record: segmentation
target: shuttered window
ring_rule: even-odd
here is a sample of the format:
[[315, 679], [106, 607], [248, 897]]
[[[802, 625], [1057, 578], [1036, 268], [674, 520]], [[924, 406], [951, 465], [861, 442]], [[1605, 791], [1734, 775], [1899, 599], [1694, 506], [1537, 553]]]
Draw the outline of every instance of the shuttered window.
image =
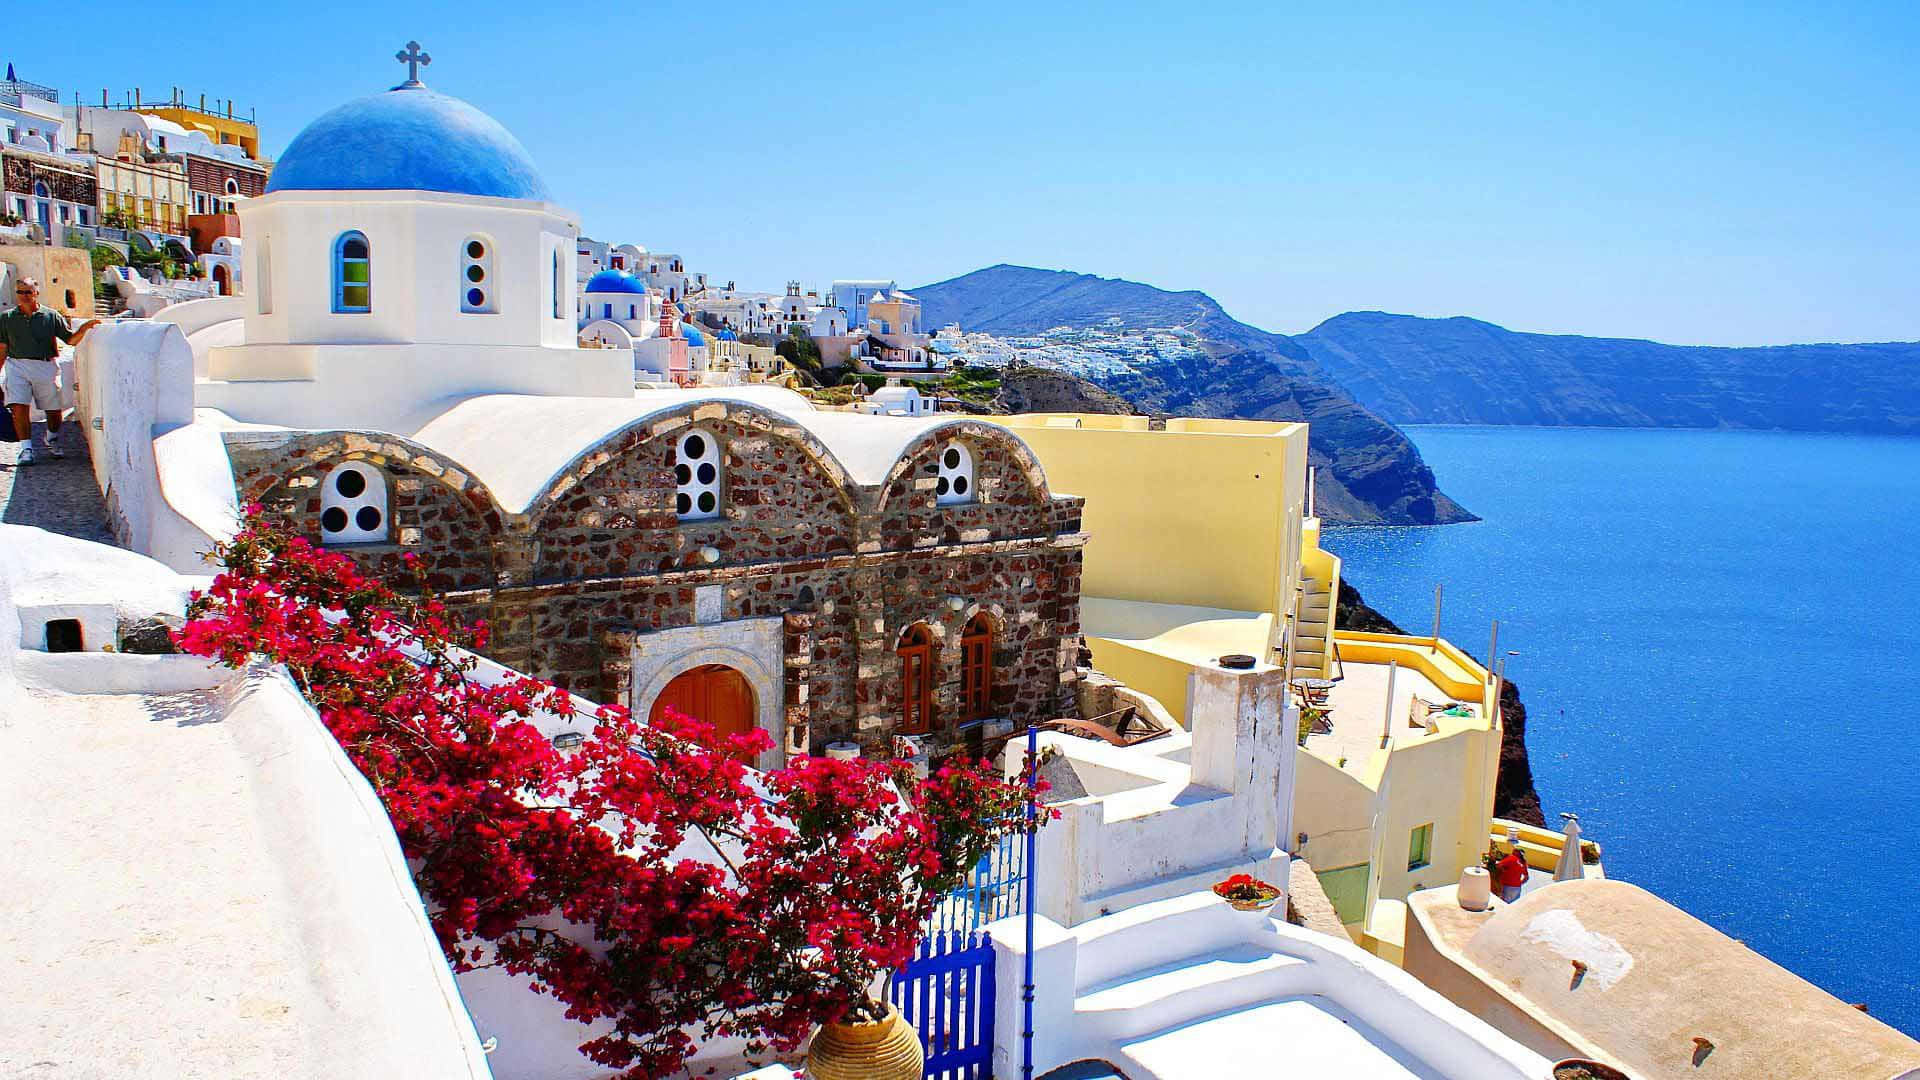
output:
[[902, 633], [897, 650], [900, 661], [901, 687], [901, 716], [898, 731], [903, 734], [924, 734], [931, 731], [933, 723], [933, 652], [931, 631], [923, 624], [916, 624]]
[[963, 721], [970, 722], [984, 720], [991, 714], [993, 690], [993, 636], [991, 622], [983, 612], [975, 615], [968, 623], [962, 637], [962, 683]]

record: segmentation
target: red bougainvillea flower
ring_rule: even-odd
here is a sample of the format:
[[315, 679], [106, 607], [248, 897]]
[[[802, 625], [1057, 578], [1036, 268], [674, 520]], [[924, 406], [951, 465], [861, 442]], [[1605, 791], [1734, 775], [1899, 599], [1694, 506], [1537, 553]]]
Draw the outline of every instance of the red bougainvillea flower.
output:
[[[550, 684], [512, 673], [498, 681], [476, 676], [475, 637], [425, 586], [425, 568], [410, 558], [418, 594], [404, 595], [360, 573], [349, 559], [287, 534], [249, 507], [243, 531], [216, 551], [224, 569], [194, 601], [177, 641], [184, 650], [239, 668], [260, 658], [286, 666], [349, 757], [377, 790], [414, 872], [440, 942], [455, 970], [501, 967], [564, 1003], [570, 1019], [609, 1024], [581, 1052], [633, 1079], [677, 1075], [701, 1038], [741, 1036], [752, 1050], [796, 1048], [815, 1025], [867, 1010], [867, 990], [879, 974], [903, 965], [935, 905], [999, 839], [1052, 814], [985, 762], [947, 763], [922, 782], [903, 763], [801, 757], [779, 771], [754, 774], [738, 761], [771, 745], [763, 731], [722, 740], [706, 722], [670, 711], [659, 726], [643, 725], [615, 705], [581, 717], [582, 702]], [[585, 741], [563, 753], [539, 725], [582, 731]]]

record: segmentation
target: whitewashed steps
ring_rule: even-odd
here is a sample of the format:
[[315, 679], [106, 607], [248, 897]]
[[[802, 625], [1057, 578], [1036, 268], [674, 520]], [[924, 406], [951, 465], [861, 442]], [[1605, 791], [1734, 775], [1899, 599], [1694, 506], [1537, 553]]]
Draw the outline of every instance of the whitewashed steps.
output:
[[1075, 1001], [1076, 1022], [1093, 1024], [1120, 1042], [1202, 1017], [1302, 992], [1313, 972], [1308, 962], [1247, 944], [1234, 946], [1167, 965], [1133, 972], [1080, 994]]

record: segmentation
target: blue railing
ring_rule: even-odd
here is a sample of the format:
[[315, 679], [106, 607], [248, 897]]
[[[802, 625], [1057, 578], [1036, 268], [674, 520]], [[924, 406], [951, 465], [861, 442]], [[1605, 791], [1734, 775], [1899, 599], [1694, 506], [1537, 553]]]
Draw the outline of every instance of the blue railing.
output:
[[924, 928], [925, 935], [930, 937], [978, 930], [990, 922], [1020, 914], [1023, 910], [1025, 871], [1025, 836], [1015, 834], [1002, 839], [979, 860], [966, 883], [949, 894], [935, 910]]

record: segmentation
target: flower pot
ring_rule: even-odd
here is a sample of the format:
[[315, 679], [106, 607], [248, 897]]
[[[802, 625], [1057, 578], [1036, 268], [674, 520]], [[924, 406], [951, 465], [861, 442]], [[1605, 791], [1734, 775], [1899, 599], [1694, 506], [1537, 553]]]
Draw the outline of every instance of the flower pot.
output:
[[814, 1037], [806, 1057], [805, 1071], [810, 1080], [921, 1080], [924, 1063], [923, 1052], [918, 1035], [893, 1005], [888, 1004], [883, 1019], [872, 1022], [845, 1022], [824, 1025]]
[[1281, 897], [1277, 896], [1260, 899], [1241, 900], [1235, 899], [1225, 899], [1227, 903], [1237, 911], [1248, 912], [1263, 912], [1275, 906]]
[[1590, 1059], [1570, 1058], [1556, 1062], [1552, 1075], [1557, 1080], [1630, 1080], [1627, 1074], [1615, 1068]]

